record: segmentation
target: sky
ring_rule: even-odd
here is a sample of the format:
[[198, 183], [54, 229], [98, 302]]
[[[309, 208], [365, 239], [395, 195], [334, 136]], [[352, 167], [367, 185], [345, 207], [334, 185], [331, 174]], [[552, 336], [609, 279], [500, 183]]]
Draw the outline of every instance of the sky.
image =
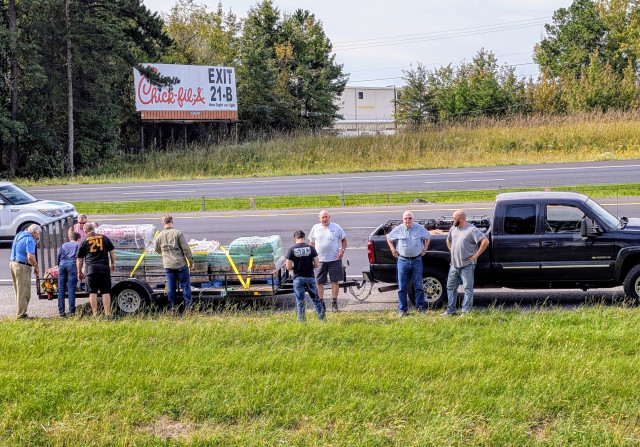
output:
[[[309, 10], [322, 23], [325, 33], [333, 45], [337, 63], [343, 64], [343, 72], [349, 74], [348, 85], [365, 87], [404, 86], [403, 72], [420, 63], [428, 70], [451, 64], [455, 66], [471, 61], [481, 48], [492, 51], [500, 63], [514, 66], [516, 75], [523, 77], [538, 77], [538, 69], [532, 58], [533, 48], [544, 36], [544, 23], [551, 23], [554, 11], [571, 6], [571, 0], [399, 0], [393, 1], [363, 0], [274, 0], [273, 4], [282, 14], [301, 9]], [[222, 2], [223, 11], [231, 11], [242, 19], [257, 1], [233, 0], [233, 2]], [[169, 11], [176, 0], [142, 0], [148, 8], [161, 14]], [[209, 11], [216, 11], [218, 0], [201, 0], [195, 2], [206, 6]]]

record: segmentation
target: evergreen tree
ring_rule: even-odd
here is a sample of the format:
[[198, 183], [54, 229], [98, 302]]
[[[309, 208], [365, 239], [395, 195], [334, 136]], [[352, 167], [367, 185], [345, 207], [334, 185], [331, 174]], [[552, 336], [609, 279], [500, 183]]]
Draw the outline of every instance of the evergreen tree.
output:
[[297, 127], [308, 127], [314, 129], [331, 126], [337, 117], [338, 107], [334, 100], [343, 92], [346, 84], [346, 78], [342, 73], [342, 66], [335, 63], [335, 55], [331, 54], [332, 46], [325, 34], [321, 24], [309, 11], [299, 9], [285, 19], [281, 29], [281, 35], [277, 55], [283, 54], [287, 56], [277, 58], [281, 74], [287, 82], [289, 91], [294, 103], [294, 109], [297, 113], [296, 119], [291, 125]]

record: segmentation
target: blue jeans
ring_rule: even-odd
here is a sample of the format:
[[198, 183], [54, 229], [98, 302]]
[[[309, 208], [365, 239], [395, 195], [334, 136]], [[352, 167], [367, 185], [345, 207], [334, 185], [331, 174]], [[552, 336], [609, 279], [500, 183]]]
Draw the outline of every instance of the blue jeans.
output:
[[472, 264], [461, 268], [450, 267], [447, 282], [448, 306], [447, 304], [446, 313], [455, 314], [456, 310], [457, 292], [458, 286], [462, 283], [464, 292], [464, 298], [462, 306], [462, 312], [465, 313], [471, 311], [473, 304], [474, 270], [476, 264]]
[[184, 304], [186, 309], [188, 308], [191, 301], [191, 292], [190, 275], [188, 266], [185, 264], [182, 268], [176, 269], [165, 269], [165, 273], [167, 278], [167, 292], [170, 308], [174, 309], [176, 292], [178, 281], [183, 292]]
[[75, 302], [76, 300], [76, 287], [78, 282], [77, 275], [77, 268], [75, 262], [66, 262], [59, 265], [58, 278], [58, 305], [59, 315], [63, 315], [65, 312], [65, 291], [68, 291], [69, 309], [69, 314], [75, 314], [76, 308]]
[[302, 322], [306, 321], [305, 289], [309, 294], [310, 298], [313, 303], [319, 319], [324, 321], [326, 311], [322, 302], [319, 298], [317, 289], [316, 280], [314, 277], [300, 277], [300, 276], [293, 279], [293, 286], [296, 300], [298, 319]]
[[398, 292], [399, 310], [405, 312], [408, 310], [407, 299], [407, 294], [409, 281], [413, 282], [413, 286], [415, 293], [415, 304], [418, 309], [426, 309], [426, 304], [424, 296], [422, 276], [423, 268], [423, 264], [421, 256], [411, 260], [402, 257], [398, 257], [397, 266], [398, 284], [399, 288]]

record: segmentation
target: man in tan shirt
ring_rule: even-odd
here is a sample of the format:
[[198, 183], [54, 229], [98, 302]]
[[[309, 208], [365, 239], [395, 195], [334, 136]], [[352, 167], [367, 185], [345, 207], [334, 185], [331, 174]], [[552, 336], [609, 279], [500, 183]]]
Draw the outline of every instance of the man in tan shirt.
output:
[[162, 254], [163, 264], [167, 278], [167, 292], [170, 308], [174, 309], [177, 284], [179, 281], [183, 294], [185, 309], [188, 309], [191, 301], [190, 267], [193, 265], [193, 256], [191, 251], [182, 232], [173, 228], [173, 217], [168, 214], [164, 214], [162, 221], [164, 229], [158, 236], [156, 242], [156, 252]]

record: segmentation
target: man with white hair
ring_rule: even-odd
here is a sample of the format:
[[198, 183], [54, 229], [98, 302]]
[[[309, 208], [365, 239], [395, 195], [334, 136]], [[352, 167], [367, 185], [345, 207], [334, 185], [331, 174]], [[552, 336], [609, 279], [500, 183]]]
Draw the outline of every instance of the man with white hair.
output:
[[41, 232], [40, 225], [33, 224], [28, 227], [26, 231], [19, 232], [13, 240], [10, 259], [10, 266], [16, 299], [17, 311], [17, 319], [28, 318], [27, 309], [31, 296], [31, 267], [33, 267], [37, 278], [39, 273], [38, 268], [38, 264], [35, 256], [36, 250], [36, 245]]
[[342, 264], [342, 260], [347, 246], [346, 234], [340, 225], [330, 221], [330, 214], [325, 209], [319, 213], [318, 219], [320, 223], [314, 225], [309, 234], [310, 245], [316, 249], [320, 263], [320, 267], [316, 275], [316, 279], [319, 298], [322, 300], [324, 293], [324, 286], [328, 278], [331, 282], [332, 308], [335, 312], [338, 310], [337, 298], [339, 293], [339, 282], [344, 279], [344, 273]]
[[396, 226], [387, 236], [387, 241], [393, 256], [397, 258], [398, 298], [398, 315], [403, 318], [408, 310], [407, 296], [409, 281], [413, 284], [415, 295], [415, 304], [421, 314], [427, 310], [424, 295], [422, 275], [423, 271], [423, 264], [422, 259], [428, 248], [430, 241], [430, 233], [423, 225], [414, 224], [412, 211], [404, 211], [403, 216], [403, 224]]

